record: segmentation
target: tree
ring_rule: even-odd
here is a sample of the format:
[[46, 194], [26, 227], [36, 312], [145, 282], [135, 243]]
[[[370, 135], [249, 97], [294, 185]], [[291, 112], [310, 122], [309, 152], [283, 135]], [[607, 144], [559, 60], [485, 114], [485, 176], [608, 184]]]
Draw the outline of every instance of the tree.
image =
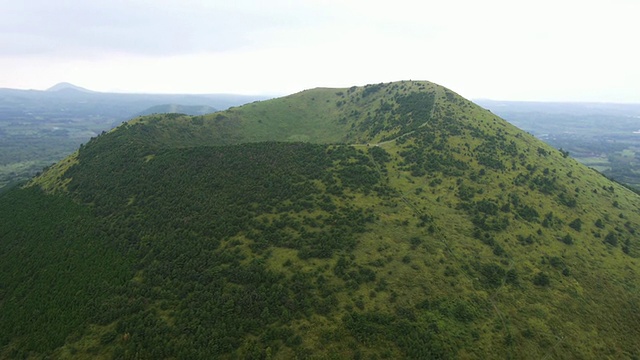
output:
[[534, 277], [532, 281], [534, 285], [545, 287], [550, 285], [550, 280], [549, 276], [546, 273], [542, 272], [538, 272]]
[[617, 246], [618, 242], [617, 236], [612, 232], [609, 232], [606, 237], [605, 236], [604, 242], [613, 246]]
[[570, 223], [569, 222], [569, 226], [573, 229], [577, 231], [579, 231], [581, 230], [582, 220], [579, 218], [577, 218]]

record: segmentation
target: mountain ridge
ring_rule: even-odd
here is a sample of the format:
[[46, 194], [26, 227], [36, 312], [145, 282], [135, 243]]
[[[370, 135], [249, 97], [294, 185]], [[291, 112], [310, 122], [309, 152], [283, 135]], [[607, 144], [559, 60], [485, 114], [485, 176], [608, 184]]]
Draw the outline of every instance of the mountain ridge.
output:
[[188, 115], [202, 115], [218, 111], [214, 108], [209, 106], [203, 105], [200, 106], [196, 105], [188, 106], [176, 104], [164, 104], [162, 105], [157, 105], [149, 108], [135, 115], [134, 117], [138, 117], [160, 113], [178, 113]]
[[[59, 199], [58, 208], [87, 217], [77, 223], [62, 215], [62, 226], [42, 224], [7, 211], [0, 213], [0, 231], [37, 248], [31, 227], [44, 226], [54, 242], [62, 232], [75, 246], [105, 246], [122, 257], [111, 270], [119, 275], [101, 274], [106, 291], [95, 299], [96, 315], [79, 319], [77, 334], [36, 346], [17, 338], [5, 327], [0, 327], [0, 344], [8, 344], [5, 353], [26, 349], [59, 357], [90, 356], [92, 350], [106, 357], [265, 358], [269, 357], [487, 358], [501, 354], [514, 358], [559, 358], [630, 357], [638, 354], [638, 267], [640, 248], [636, 234], [640, 221], [638, 195], [604, 177], [449, 90], [428, 82], [407, 81], [341, 89], [315, 89], [201, 116], [162, 114], [137, 118], [89, 141], [76, 154], [46, 171], [27, 186], [0, 197], [0, 203], [43, 204], [32, 213], [46, 218], [48, 202]], [[33, 324], [45, 340], [50, 326], [36, 317]], [[17, 324], [6, 310], [0, 324]], [[7, 285], [7, 294], [21, 300], [14, 285]], [[93, 241], [81, 241], [85, 228], [90, 228]], [[1, 260], [18, 256], [12, 245]], [[4, 310], [17, 308], [17, 301], [4, 301]], [[53, 280], [51, 289], [65, 288]]]

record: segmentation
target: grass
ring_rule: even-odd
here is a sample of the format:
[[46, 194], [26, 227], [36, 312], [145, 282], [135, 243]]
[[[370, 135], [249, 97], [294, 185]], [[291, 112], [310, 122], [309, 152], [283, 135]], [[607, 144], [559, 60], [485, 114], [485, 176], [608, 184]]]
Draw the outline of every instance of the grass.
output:
[[77, 152], [53, 165], [45, 172], [31, 181], [27, 186], [38, 186], [48, 192], [66, 191], [66, 187], [71, 180], [70, 178], [63, 178], [64, 173], [72, 166], [78, 163], [77, 156]]

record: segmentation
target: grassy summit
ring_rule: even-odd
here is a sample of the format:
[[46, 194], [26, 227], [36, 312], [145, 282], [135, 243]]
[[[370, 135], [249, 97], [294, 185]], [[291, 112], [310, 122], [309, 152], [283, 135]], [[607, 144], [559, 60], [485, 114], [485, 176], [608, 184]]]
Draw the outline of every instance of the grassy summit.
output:
[[28, 188], [12, 190], [0, 198], [0, 350], [1, 357], [50, 356], [61, 358], [519, 358], [614, 358], [640, 356], [640, 328], [638, 276], [640, 197], [448, 90], [428, 82], [400, 82], [345, 89], [317, 89], [202, 116], [158, 115], [138, 118], [87, 143], [71, 158], [34, 179]]

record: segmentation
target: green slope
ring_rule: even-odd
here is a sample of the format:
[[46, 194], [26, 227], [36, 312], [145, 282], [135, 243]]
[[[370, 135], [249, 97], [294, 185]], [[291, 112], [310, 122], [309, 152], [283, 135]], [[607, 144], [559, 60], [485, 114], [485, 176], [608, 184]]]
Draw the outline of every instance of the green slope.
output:
[[[3, 264], [0, 292], [0, 355], [7, 358], [22, 356], [69, 358], [373, 358], [630, 358], [640, 356], [638, 234], [640, 197], [446, 89], [427, 82], [400, 82], [347, 89], [317, 89], [203, 116], [156, 115], [138, 118], [87, 143], [71, 158], [49, 169], [27, 188], [13, 190], [0, 197], [0, 230]], [[60, 306], [76, 299], [68, 312]], [[82, 271], [60, 271], [71, 265]], [[46, 261], [36, 260], [46, 251]], [[64, 314], [57, 320], [49, 313]]]
[[155, 115], [137, 118], [122, 126], [133, 129], [122, 135], [157, 147], [178, 147], [204, 145], [224, 145], [250, 142], [273, 141], [296, 141], [326, 144], [362, 144], [386, 141], [411, 131], [423, 125], [430, 119], [436, 99], [443, 99], [454, 94], [434, 84], [425, 82], [403, 82], [399, 83], [371, 85], [346, 89], [317, 89], [304, 91], [287, 97], [257, 102], [204, 116], [181, 116], [177, 114]]

